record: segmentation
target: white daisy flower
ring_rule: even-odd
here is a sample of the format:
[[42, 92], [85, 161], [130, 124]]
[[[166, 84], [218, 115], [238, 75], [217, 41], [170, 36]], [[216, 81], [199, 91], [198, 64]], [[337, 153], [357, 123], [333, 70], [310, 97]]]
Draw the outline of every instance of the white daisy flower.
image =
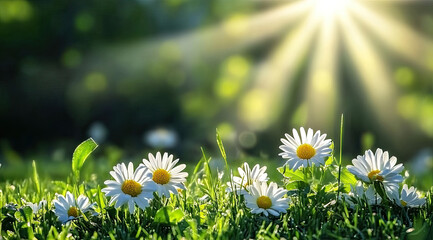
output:
[[378, 148], [375, 154], [370, 150], [366, 151], [364, 156], [357, 156], [357, 158], [352, 160], [352, 165], [347, 166], [347, 169], [359, 179], [366, 183], [373, 183], [374, 181], [378, 181], [382, 182], [385, 188], [386, 193], [390, 198], [399, 188], [399, 183], [403, 182], [403, 177], [399, 174], [403, 169], [403, 164], [396, 164], [397, 160], [394, 156], [390, 158], [387, 151], [383, 152], [382, 149]]
[[256, 214], [263, 213], [266, 217], [269, 214], [276, 216], [278, 216], [282, 213], [287, 213], [286, 209], [288, 208], [289, 200], [288, 198], [282, 198], [288, 191], [282, 188], [278, 188], [277, 184], [272, 182], [268, 186], [266, 182], [254, 182], [251, 187], [249, 193], [244, 195], [246, 203], [246, 206], [252, 210], [251, 213]]
[[346, 203], [348, 203], [350, 208], [355, 208], [356, 203], [357, 205], [357, 200], [361, 199], [365, 199], [369, 205], [373, 205], [380, 204], [382, 200], [382, 198], [377, 194], [376, 193], [373, 185], [369, 185], [369, 187], [365, 190], [362, 182], [360, 181], [359, 180], [356, 186], [351, 185], [351, 190], [348, 194], [344, 194], [341, 196], [344, 196]]
[[26, 200], [22, 199], [21, 199], [25, 205], [30, 207], [35, 215], [40, 209], [41, 209], [45, 206], [47, 205], [47, 201], [45, 200], [43, 200], [38, 203], [27, 202]]
[[[242, 167], [241, 169], [239, 166], [238, 170], [240, 177], [234, 176], [232, 174], [232, 182], [227, 182], [228, 187], [227, 191], [232, 191], [232, 189], [235, 189], [236, 193], [241, 194], [246, 194], [249, 190], [251, 186], [254, 182], [266, 182], [268, 179], [266, 171], [267, 167], [266, 166], [260, 167], [259, 163], [255, 165], [252, 170], [250, 169], [249, 164], [245, 162]], [[233, 181], [233, 185], [232, 187], [232, 183]]]
[[151, 174], [147, 169], [138, 167], [134, 172], [133, 162], [130, 162], [126, 168], [125, 163], [117, 164], [110, 173], [115, 180], [108, 180], [104, 182], [107, 186], [107, 187], [101, 190], [107, 197], [110, 196], [111, 198], [109, 202], [110, 205], [115, 202], [115, 209], [127, 203], [130, 214], [134, 214], [136, 203], [142, 210], [149, 206], [149, 202], [153, 197], [153, 192], [156, 188], [156, 186], [151, 179]]
[[185, 186], [183, 184], [186, 180], [188, 173], [182, 171], [186, 166], [185, 164], [181, 164], [175, 167], [174, 167], [179, 160], [180, 159], [173, 160], [173, 155], [166, 153], [164, 153], [162, 157], [160, 152], [157, 152], [156, 156], [153, 156], [150, 152], [148, 155], [148, 160], [143, 158], [143, 164], [141, 164], [139, 168], [149, 169], [151, 173], [151, 180], [155, 183], [157, 187], [156, 192], [158, 192], [159, 196], [163, 196], [170, 197], [170, 192], [176, 195], [178, 194], [178, 189], [185, 189]]
[[397, 190], [393, 196], [394, 197], [392, 197], [396, 204], [402, 207], [419, 207], [425, 204], [426, 200], [425, 198], [420, 198], [419, 194], [417, 193], [417, 189], [413, 186], [409, 188], [407, 184], [404, 184], [400, 196]]
[[313, 134], [313, 130], [309, 128], [307, 134], [303, 127], [300, 127], [300, 137], [296, 129], [293, 129], [293, 137], [286, 133], [286, 139], [282, 138], [281, 141], [283, 144], [279, 148], [284, 151], [278, 155], [282, 156], [284, 159], [288, 159], [285, 164], [294, 171], [301, 167], [307, 167], [312, 165], [312, 163], [319, 165], [324, 165], [324, 159], [331, 155], [332, 150], [330, 149], [331, 143], [331, 139], [326, 139], [326, 134], [320, 134], [320, 131], [318, 131]]
[[85, 195], [80, 195], [76, 201], [73, 194], [68, 191], [65, 197], [56, 193], [57, 199], [52, 201], [55, 207], [54, 212], [62, 223], [65, 223], [78, 217], [82, 214], [89, 212], [94, 213], [94, 207], [97, 203], [90, 203], [89, 199]]

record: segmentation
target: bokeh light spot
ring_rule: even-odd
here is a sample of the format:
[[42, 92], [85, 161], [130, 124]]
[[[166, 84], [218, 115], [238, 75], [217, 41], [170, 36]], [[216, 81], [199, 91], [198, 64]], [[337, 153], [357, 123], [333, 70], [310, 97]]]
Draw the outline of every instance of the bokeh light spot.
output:
[[179, 47], [176, 43], [169, 41], [167, 41], [162, 44], [159, 49], [159, 55], [162, 60], [176, 62], [180, 60], [181, 58], [181, 53]]
[[418, 108], [419, 102], [417, 95], [412, 94], [401, 97], [398, 101], [397, 106], [398, 113], [404, 118], [409, 120], [410, 119], [415, 118], [418, 112]]
[[422, 130], [428, 135], [432, 137], [433, 137], [433, 97], [427, 97], [422, 101], [420, 110], [420, 114], [419, 118]]
[[248, 17], [246, 15], [242, 14], [235, 14], [228, 18], [224, 24], [224, 28], [225, 32], [231, 36], [236, 37], [243, 36], [241, 35], [245, 34], [248, 29], [248, 20], [247, 22]]
[[105, 75], [99, 72], [92, 72], [86, 76], [84, 80], [85, 84], [85, 86], [89, 91], [96, 92], [101, 92], [105, 90], [107, 86], [107, 80]]
[[374, 135], [370, 132], [364, 132], [361, 137], [361, 141], [362, 147], [364, 151], [372, 148], [374, 143]]
[[83, 32], [87, 32], [91, 30], [94, 26], [94, 20], [93, 16], [89, 13], [85, 12], [81, 12], [83, 13], [78, 14], [75, 19], [75, 27], [78, 31]]
[[236, 96], [240, 89], [240, 82], [233, 79], [227, 78], [222, 78], [218, 80], [217, 80], [215, 84], [215, 93], [216, 93], [218, 97], [225, 99], [231, 99]]
[[81, 63], [82, 59], [81, 53], [78, 50], [74, 49], [67, 49], [63, 54], [61, 60], [63, 65], [69, 68], [72, 68], [77, 66]]
[[272, 96], [268, 92], [258, 89], [254, 89], [250, 91], [241, 99], [239, 113], [240, 119], [244, 121], [250, 128], [257, 130], [261, 130], [267, 127], [269, 123], [271, 111], [270, 113], [271, 106], [270, 108], [270, 100]]
[[20, 21], [24, 21], [29, 19], [32, 15], [33, 11], [33, 7], [32, 6], [28, 1], [22, 0], [4, 0], [0, 1], [0, 22]]
[[250, 148], [254, 147], [257, 143], [257, 138], [255, 133], [249, 131], [245, 131], [241, 133], [240, 132], [239, 139], [239, 144], [244, 148]]
[[239, 55], [235, 55], [228, 58], [225, 62], [224, 66], [225, 68], [225, 72], [229, 75], [238, 78], [245, 78], [248, 73], [250, 68], [250, 64], [248, 60], [246, 58]]
[[409, 87], [413, 84], [414, 80], [414, 74], [412, 70], [410, 68], [406, 67], [401, 67], [396, 70], [394, 74], [395, 79], [398, 84], [403, 87]]
[[221, 122], [217, 127], [217, 129], [222, 140], [234, 140], [235, 136], [235, 131], [233, 127], [230, 123], [226, 122]]

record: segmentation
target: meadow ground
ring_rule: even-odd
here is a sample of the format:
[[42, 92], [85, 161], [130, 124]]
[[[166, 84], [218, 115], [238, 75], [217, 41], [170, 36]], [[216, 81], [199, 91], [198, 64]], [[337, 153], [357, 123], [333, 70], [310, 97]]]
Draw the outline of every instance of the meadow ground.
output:
[[[245, 200], [247, 196], [227, 191], [230, 180], [229, 173], [238, 174], [236, 168], [228, 164], [218, 171], [213, 166], [212, 160], [203, 150], [201, 158], [195, 166], [188, 166], [189, 175], [184, 185], [186, 189], [166, 197], [155, 193], [149, 206], [144, 209], [137, 207], [131, 215], [127, 206], [115, 208], [101, 190], [106, 186], [103, 179], [96, 174], [84, 174], [86, 166], [91, 161], [84, 162], [97, 145], [88, 144], [89, 140], [79, 146], [74, 153], [72, 163], [72, 171], [65, 181], [55, 181], [39, 178], [37, 165], [33, 162], [31, 176], [21, 181], [6, 181], [1, 183], [0, 201], [1, 211], [1, 237], [5, 239], [186, 239], [371, 239], [430, 239], [433, 234], [433, 220], [432, 191], [420, 193], [427, 199], [423, 207], [411, 208], [397, 205], [383, 193], [383, 185], [374, 183], [375, 197], [382, 197], [380, 204], [370, 202], [367, 195], [352, 199], [348, 194], [358, 181], [341, 163], [338, 157], [331, 155], [323, 166], [305, 168], [294, 171], [284, 167], [267, 166], [269, 172], [279, 172], [270, 179], [287, 190], [285, 197], [289, 203], [287, 211], [277, 216], [252, 213]], [[65, 195], [68, 190], [76, 197], [83, 195], [87, 197], [91, 203], [95, 203], [95, 211], [91, 214], [76, 213], [74, 219], [64, 223], [60, 222], [55, 213], [56, 206], [51, 202], [57, 198], [56, 193]], [[227, 157], [221, 141], [217, 136], [222, 157], [227, 164]], [[42, 200], [46, 200], [48, 204], [32, 208], [28, 202], [38, 203]], [[263, 165], [263, 161], [259, 159], [246, 159], [252, 166], [256, 161]], [[410, 184], [413, 178], [406, 178], [404, 183]]]

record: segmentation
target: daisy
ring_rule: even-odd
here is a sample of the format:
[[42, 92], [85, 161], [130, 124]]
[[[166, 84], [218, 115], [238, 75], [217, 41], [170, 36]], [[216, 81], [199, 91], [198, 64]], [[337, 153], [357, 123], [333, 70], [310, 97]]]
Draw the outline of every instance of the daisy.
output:
[[257, 214], [263, 213], [266, 217], [269, 214], [276, 216], [280, 216], [280, 213], [287, 213], [286, 209], [288, 208], [289, 198], [282, 198], [288, 191], [282, 188], [278, 188], [277, 184], [272, 182], [268, 187], [267, 182], [254, 182], [251, 187], [249, 193], [244, 195], [247, 207], [253, 210], [250, 213]]
[[350, 208], [355, 208], [356, 203], [361, 199], [365, 199], [369, 205], [381, 204], [382, 199], [379, 195], [375, 193], [375, 190], [373, 185], [369, 185], [369, 187], [365, 190], [362, 182], [360, 181], [359, 180], [356, 186], [351, 185], [351, 191], [347, 194], [343, 194], [343, 195], [345, 199], [346, 203], [348, 203]]
[[188, 173], [184, 172], [180, 172], [187, 166], [185, 164], [181, 164], [175, 167], [174, 167], [179, 160], [180, 159], [173, 160], [173, 155], [166, 153], [164, 153], [162, 157], [160, 152], [157, 152], [156, 156], [153, 156], [150, 152], [148, 155], [148, 160], [143, 158], [143, 164], [141, 164], [139, 168], [148, 169], [151, 173], [151, 179], [156, 185], [156, 192], [158, 192], [159, 196], [163, 196], [170, 197], [170, 193], [177, 195], [178, 193], [178, 189], [185, 189], [185, 186], [183, 184], [186, 180]]
[[352, 165], [347, 166], [347, 169], [359, 179], [366, 183], [373, 183], [374, 181], [378, 181], [382, 182], [385, 188], [386, 192], [388, 196], [392, 196], [394, 192], [398, 191], [399, 187], [399, 183], [403, 181], [403, 177], [399, 174], [403, 169], [403, 164], [396, 164], [397, 160], [394, 156], [390, 158], [387, 151], [383, 152], [382, 149], [378, 148], [375, 154], [370, 150], [366, 151], [364, 156], [357, 156], [357, 158], [352, 160]]
[[312, 163], [319, 165], [324, 165], [324, 159], [331, 155], [332, 150], [330, 149], [331, 143], [331, 139], [326, 139], [326, 134], [320, 134], [320, 131], [318, 131], [313, 134], [313, 130], [309, 128], [307, 134], [303, 127], [300, 127], [300, 137], [296, 129], [293, 129], [293, 137], [286, 133], [286, 139], [282, 138], [281, 141], [283, 144], [279, 148], [284, 151], [278, 155], [282, 156], [284, 159], [288, 159], [285, 164], [294, 171], [301, 167], [307, 167], [312, 165]]
[[[266, 171], [267, 167], [265, 166], [260, 168], [260, 165], [258, 164], [255, 165], [252, 170], [250, 169], [249, 164], [245, 162], [242, 167], [241, 169], [239, 166], [238, 170], [240, 177], [234, 176], [232, 174], [232, 182], [227, 182], [228, 187], [229, 185], [228, 191], [232, 191], [232, 187], [239, 194], [246, 194], [249, 190], [251, 186], [254, 182], [266, 182], [268, 179]], [[233, 182], [233, 187], [232, 185]]]
[[115, 180], [108, 180], [104, 182], [107, 186], [107, 187], [101, 190], [107, 197], [110, 196], [111, 198], [109, 202], [110, 205], [115, 202], [115, 209], [127, 203], [130, 214], [133, 214], [135, 210], [135, 204], [137, 204], [142, 210], [149, 206], [149, 202], [153, 197], [153, 192], [156, 188], [156, 186], [150, 178], [151, 177], [150, 173], [147, 169], [138, 167], [134, 172], [133, 162], [130, 162], [126, 168], [125, 163], [117, 164], [110, 173]]
[[407, 184], [405, 184], [404, 183], [400, 197], [398, 192], [395, 193], [397, 194], [394, 194], [393, 198], [396, 204], [402, 207], [419, 207], [425, 204], [426, 200], [425, 198], [420, 198], [416, 188], [412, 187], [408, 188]]
[[45, 200], [43, 200], [38, 203], [27, 202], [26, 200], [22, 199], [21, 199], [24, 203], [25, 205], [30, 207], [35, 215], [40, 209], [41, 209], [45, 206], [47, 205], [47, 201]]
[[82, 214], [84, 214], [87, 212], [94, 212], [94, 207], [97, 203], [90, 203], [89, 199], [85, 195], [80, 195], [76, 201], [73, 194], [68, 191], [67, 192], [65, 197], [56, 193], [57, 199], [52, 201], [55, 207], [54, 212], [62, 223], [65, 223], [78, 217]]

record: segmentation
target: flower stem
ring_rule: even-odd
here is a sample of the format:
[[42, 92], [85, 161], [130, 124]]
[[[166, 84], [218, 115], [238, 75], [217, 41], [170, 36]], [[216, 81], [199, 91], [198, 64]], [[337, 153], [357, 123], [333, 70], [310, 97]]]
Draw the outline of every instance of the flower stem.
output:
[[342, 155], [343, 137], [343, 131], [344, 115], [342, 114], [341, 113], [340, 131], [340, 142], [339, 155], [338, 172], [338, 183], [337, 188], [338, 186], [337, 193], [337, 201], [338, 201], [340, 193], [341, 175], [341, 171]]

